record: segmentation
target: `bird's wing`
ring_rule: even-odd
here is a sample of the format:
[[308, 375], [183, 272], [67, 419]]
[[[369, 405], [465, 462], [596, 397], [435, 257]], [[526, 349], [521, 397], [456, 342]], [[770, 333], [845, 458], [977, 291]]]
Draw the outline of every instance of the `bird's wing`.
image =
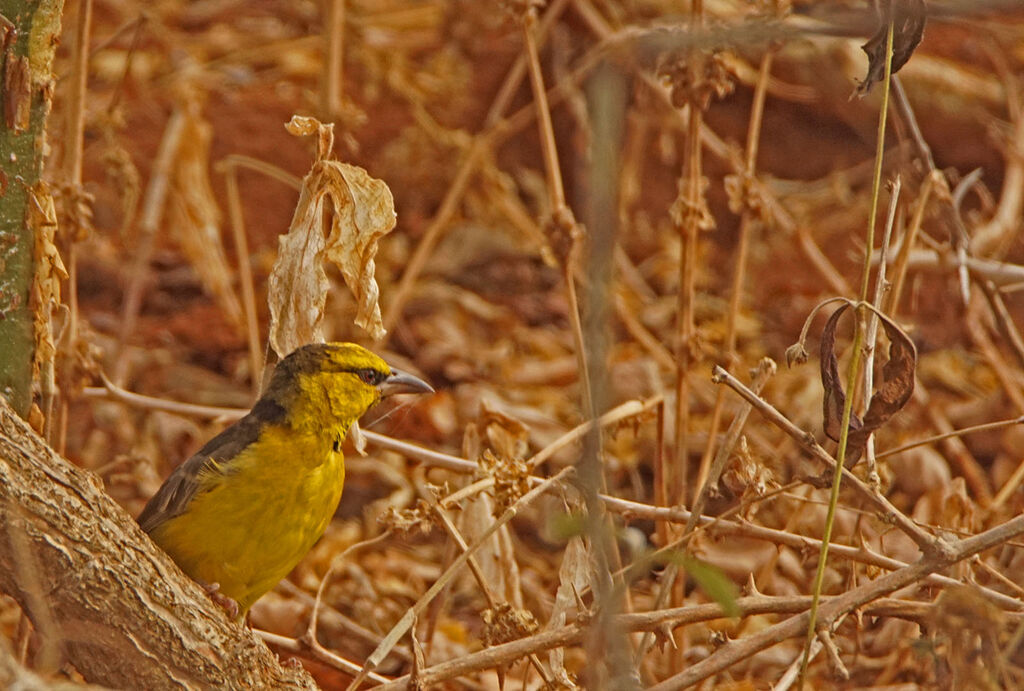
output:
[[250, 413], [218, 434], [171, 474], [139, 515], [137, 521], [144, 531], [149, 532], [166, 521], [185, 512], [189, 504], [202, 486], [204, 474], [226, 475], [231, 472], [231, 460], [235, 458], [247, 447], [257, 440], [264, 425], [270, 422], [279, 422], [284, 416], [285, 410], [275, 402], [261, 399]]

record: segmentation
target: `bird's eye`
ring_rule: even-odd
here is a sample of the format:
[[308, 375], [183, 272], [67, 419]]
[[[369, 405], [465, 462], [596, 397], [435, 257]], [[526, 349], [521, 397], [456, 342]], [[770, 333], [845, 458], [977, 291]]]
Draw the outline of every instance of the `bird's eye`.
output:
[[381, 378], [381, 373], [373, 369], [367, 368], [365, 369], [361, 369], [356, 371], [357, 376], [365, 383], [371, 385], [375, 385], [379, 383]]

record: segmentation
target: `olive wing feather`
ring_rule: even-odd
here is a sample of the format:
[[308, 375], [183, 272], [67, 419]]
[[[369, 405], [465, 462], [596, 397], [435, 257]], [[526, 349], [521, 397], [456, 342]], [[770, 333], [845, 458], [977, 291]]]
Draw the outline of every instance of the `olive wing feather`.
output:
[[261, 399], [249, 414], [224, 430], [208, 442], [195, 454], [182, 464], [168, 477], [137, 518], [139, 526], [148, 533], [166, 521], [184, 513], [199, 490], [201, 476], [208, 473], [229, 474], [231, 470], [231, 460], [238, 456], [245, 448], [257, 441], [265, 424], [279, 421], [284, 418], [285, 410], [273, 400]]

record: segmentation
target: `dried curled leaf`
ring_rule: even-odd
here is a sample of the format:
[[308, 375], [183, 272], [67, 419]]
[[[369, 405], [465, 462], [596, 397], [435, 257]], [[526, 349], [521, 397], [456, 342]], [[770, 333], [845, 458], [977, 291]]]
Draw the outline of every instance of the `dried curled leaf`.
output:
[[481, 477], [491, 477], [495, 480], [492, 492], [495, 500], [494, 515], [499, 515], [506, 509], [511, 506], [529, 491], [530, 469], [524, 459], [500, 458], [489, 450], [484, 450], [478, 460], [479, 468], [476, 474]]
[[707, 108], [712, 98], [723, 99], [735, 90], [735, 75], [729, 61], [719, 51], [695, 52], [687, 50], [672, 52], [663, 57], [658, 68], [658, 75], [669, 84], [672, 103], [677, 109], [692, 103], [702, 110]]
[[483, 400], [477, 425], [481, 427], [491, 447], [499, 457], [521, 459], [525, 456], [528, 450], [529, 430], [521, 421], [505, 413]]
[[99, 117], [97, 125], [102, 135], [104, 147], [100, 156], [105, 176], [110, 186], [118, 191], [121, 209], [121, 235], [125, 234], [134, 216], [142, 191], [141, 175], [130, 154], [126, 148], [119, 133], [125, 129], [124, 115], [121, 109], [116, 108]]
[[788, 367], [792, 368], [795, 364], [803, 364], [809, 359], [809, 355], [803, 342], [798, 342], [788, 347], [785, 352], [785, 356]]
[[895, 74], [909, 59], [923, 38], [927, 12], [924, 0], [887, 0], [883, 3], [882, 20], [878, 29], [862, 47], [869, 60], [866, 77], [857, 89], [857, 96], [865, 96], [875, 83], [884, 79], [888, 26], [890, 19], [893, 23], [893, 48], [891, 73]]
[[[881, 323], [890, 341], [888, 360], [882, 369], [882, 384], [872, 396], [861, 430], [851, 433], [849, 441], [851, 450], [856, 451], [859, 456], [866, 444], [868, 436], [882, 425], [906, 405], [914, 390], [916, 362], [916, 348], [908, 336], [893, 323], [883, 317]], [[855, 459], [849, 463], [856, 463]]]
[[707, 203], [707, 190], [711, 184], [707, 177], [701, 177], [699, 199], [694, 203], [689, 198], [686, 179], [681, 177], [679, 183], [678, 195], [670, 208], [671, 217], [676, 224], [682, 227], [696, 227], [701, 230], [713, 230], [716, 226], [715, 219]]
[[287, 125], [288, 132], [300, 136], [317, 134], [317, 159], [304, 179], [298, 203], [288, 233], [280, 238], [278, 256], [269, 279], [268, 299], [271, 313], [270, 343], [281, 357], [302, 344], [324, 340], [320, 329], [329, 284], [323, 265], [330, 260], [338, 267], [357, 300], [358, 308], [355, 323], [369, 332], [372, 337], [380, 338], [385, 334], [378, 301], [379, 291], [375, 278], [375, 258], [378, 240], [395, 226], [396, 218], [392, 194], [384, 182], [370, 176], [364, 169], [328, 158], [333, 144], [333, 125], [325, 125], [314, 119], [295, 116]]
[[515, 607], [509, 602], [498, 603], [492, 608], [485, 609], [481, 614], [485, 627], [483, 633], [484, 645], [489, 647], [521, 638], [535, 632], [538, 627], [536, 619], [530, 611]]
[[[823, 425], [825, 433], [831, 440], [838, 441], [840, 437], [840, 426], [846, 398], [838, 369], [838, 359], [835, 351], [836, 329], [840, 318], [849, 306], [849, 303], [844, 303], [829, 317], [823, 330], [820, 345], [820, 358], [821, 378], [824, 390], [823, 405]], [[862, 423], [856, 413], [851, 411], [849, 426], [852, 431], [862, 428]], [[850, 458], [848, 451], [847, 456], [848, 463]]]
[[720, 481], [733, 493], [746, 499], [753, 499], [764, 497], [770, 489], [778, 487], [778, 483], [775, 479], [772, 471], [752, 450], [747, 442], [746, 436], [741, 436], [730, 459], [730, 464]]
[[94, 195], [86, 191], [82, 184], [64, 184], [54, 188], [54, 196], [58, 209], [58, 223], [63, 233], [73, 241], [78, 242], [86, 240], [92, 235], [94, 229], [93, 216]]
[[770, 197], [759, 180], [755, 176], [744, 173], [724, 176], [724, 184], [730, 210], [736, 214], [748, 212], [762, 222], [770, 226], [774, 220]]
[[[904, 407], [914, 390], [916, 363], [916, 348], [908, 335], [886, 317], [878, 315], [890, 343], [888, 359], [882, 370], [881, 385], [872, 395], [863, 421], [851, 412], [845, 459], [845, 467], [851, 467], [860, 459], [870, 435]], [[835, 441], [839, 441], [842, 413], [846, 398], [839, 376], [837, 356], [835, 352], [835, 331], [840, 317], [851, 304], [845, 303], [832, 314], [826, 324], [821, 341], [821, 376], [825, 393], [823, 401], [824, 428], [827, 435]]]
[[366, 446], [367, 446], [366, 438], [362, 433], [358, 420], [356, 420], [351, 425], [346, 436], [352, 443], [356, 451], [359, 455], [364, 457], [367, 456]]
[[406, 509], [400, 509], [390, 505], [378, 519], [379, 525], [384, 529], [403, 535], [427, 535], [437, 526], [438, 520], [436, 513], [425, 500], [420, 499], [414, 506]]

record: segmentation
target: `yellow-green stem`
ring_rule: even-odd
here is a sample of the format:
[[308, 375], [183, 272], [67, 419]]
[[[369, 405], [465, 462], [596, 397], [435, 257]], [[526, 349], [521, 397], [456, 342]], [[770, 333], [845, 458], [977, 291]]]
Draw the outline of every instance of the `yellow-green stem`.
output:
[[803, 687], [810, 656], [811, 645], [815, 637], [816, 621], [831, 536], [834, 522], [847, 446], [850, 421], [854, 397], [853, 393], [860, 373], [864, 333], [861, 316], [862, 307], [867, 299], [870, 279], [871, 256], [874, 242], [874, 227], [876, 222], [885, 140], [893, 42], [893, 24], [890, 17], [887, 32], [884, 78], [877, 137], [872, 195], [858, 308], [855, 314], [855, 327], [851, 361], [846, 384], [847, 396], [843, 407], [840, 436], [836, 459], [837, 463], [831, 488], [828, 510], [812, 595], [807, 635], [801, 665], [799, 689]]

